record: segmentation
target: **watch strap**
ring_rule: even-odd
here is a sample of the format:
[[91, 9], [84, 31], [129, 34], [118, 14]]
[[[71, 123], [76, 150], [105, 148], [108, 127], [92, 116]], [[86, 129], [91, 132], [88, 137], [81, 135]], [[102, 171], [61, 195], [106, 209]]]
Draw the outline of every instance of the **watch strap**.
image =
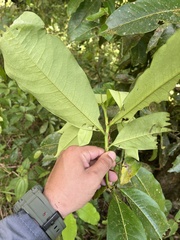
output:
[[56, 239], [59, 234], [61, 234], [62, 231], [65, 227], [65, 225], [62, 217], [59, 212], [54, 209], [49, 202], [46, 197], [42, 194], [43, 188], [39, 185], [34, 187], [25, 194], [14, 206], [14, 212], [18, 212], [21, 208], [31, 216], [36, 221], [37, 221], [40, 226], [46, 233], [50, 238], [51, 239]]

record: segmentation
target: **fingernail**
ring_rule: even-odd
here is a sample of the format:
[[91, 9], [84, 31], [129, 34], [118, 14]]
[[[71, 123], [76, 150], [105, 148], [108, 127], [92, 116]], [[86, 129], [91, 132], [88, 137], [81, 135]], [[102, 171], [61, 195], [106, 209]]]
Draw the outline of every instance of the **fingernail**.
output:
[[116, 159], [116, 153], [112, 151], [109, 151], [108, 154], [109, 157], [114, 160]]

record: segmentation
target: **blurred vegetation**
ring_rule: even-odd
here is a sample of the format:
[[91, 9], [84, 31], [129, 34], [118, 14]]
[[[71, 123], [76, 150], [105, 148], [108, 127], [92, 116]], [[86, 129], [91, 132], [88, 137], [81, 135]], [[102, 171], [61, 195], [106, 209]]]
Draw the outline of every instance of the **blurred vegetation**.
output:
[[[130, 36], [110, 35], [104, 36], [99, 33], [103, 26], [109, 13], [105, 13], [102, 17], [98, 17], [97, 24], [89, 30], [90, 34], [85, 35], [73, 36], [70, 30], [73, 17], [77, 17], [78, 11], [73, 13], [68, 12], [68, 6], [69, 2], [64, 0], [38, 0], [34, 1], [28, 0], [16, 0], [12, 1], [0, 1], [0, 30], [3, 31], [24, 11], [31, 11], [37, 13], [45, 23], [47, 31], [53, 34], [58, 35], [65, 44], [70, 49], [80, 65], [86, 73], [95, 93], [104, 93], [108, 88], [124, 91], [130, 91], [133, 87], [138, 76], [143, 73], [145, 69], [149, 67], [153, 55], [179, 27], [179, 24], [169, 24], [165, 26], [161, 23], [159, 28], [144, 34], [139, 34]], [[0, 172], [0, 217], [2, 218], [11, 213], [13, 204], [19, 197], [19, 188], [23, 188], [24, 192], [36, 183], [43, 184], [52, 167], [55, 160], [53, 154], [58, 145], [59, 135], [56, 131], [60, 129], [64, 124], [64, 122], [50, 113], [41, 106], [32, 95], [25, 93], [18, 88], [16, 83], [5, 74], [3, 67], [3, 59], [0, 55]], [[152, 171], [154, 175], [160, 183], [165, 197], [171, 201], [172, 207], [168, 217], [173, 219], [180, 207], [180, 170], [172, 170], [172, 163], [177, 160], [180, 153], [180, 84], [177, 84], [175, 88], [170, 92], [169, 101], [158, 104], [153, 103], [147, 108], [137, 113], [139, 115], [149, 112], [155, 112], [160, 110], [167, 111], [170, 115], [170, 119], [172, 132], [162, 134], [159, 138], [159, 146], [157, 150], [140, 151], [140, 161]], [[109, 201], [109, 197], [108, 193], [104, 193], [104, 195], [94, 202], [101, 216], [102, 220], [100, 224], [94, 226], [86, 223], [78, 218], [78, 235], [76, 239], [105, 239], [106, 233], [105, 229], [107, 210]], [[112, 11], [129, 1], [114, 1]], [[178, 229], [173, 235], [170, 239], [179, 239], [180, 233]], [[106, 8], [111, 1], [102, 1], [101, 7]]]

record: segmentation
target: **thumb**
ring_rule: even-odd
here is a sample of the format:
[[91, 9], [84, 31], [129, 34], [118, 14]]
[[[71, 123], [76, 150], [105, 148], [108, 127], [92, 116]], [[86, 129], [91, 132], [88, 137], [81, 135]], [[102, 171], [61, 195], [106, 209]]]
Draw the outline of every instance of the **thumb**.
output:
[[106, 152], [101, 155], [98, 159], [88, 170], [91, 172], [95, 173], [97, 175], [99, 182], [100, 183], [106, 174], [111, 168], [115, 166], [116, 162], [115, 164], [116, 155], [115, 152], [111, 151], [107, 152]]

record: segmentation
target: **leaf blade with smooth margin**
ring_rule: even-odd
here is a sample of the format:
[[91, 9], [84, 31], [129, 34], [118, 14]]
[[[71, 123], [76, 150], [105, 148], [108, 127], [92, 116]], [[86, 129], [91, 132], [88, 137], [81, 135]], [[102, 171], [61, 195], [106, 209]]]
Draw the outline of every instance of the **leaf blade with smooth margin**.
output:
[[73, 56], [60, 40], [59, 38], [46, 33], [42, 20], [35, 14], [31, 12], [24, 12], [3, 35], [0, 41], [0, 45], [4, 59], [6, 72], [11, 78], [15, 79], [22, 89], [29, 92], [34, 95], [41, 104], [44, 107], [54, 114], [75, 126], [80, 127], [86, 124], [91, 126], [95, 126], [100, 129], [102, 128], [98, 120], [99, 114], [99, 110], [93, 91], [85, 74], [78, 64]]

